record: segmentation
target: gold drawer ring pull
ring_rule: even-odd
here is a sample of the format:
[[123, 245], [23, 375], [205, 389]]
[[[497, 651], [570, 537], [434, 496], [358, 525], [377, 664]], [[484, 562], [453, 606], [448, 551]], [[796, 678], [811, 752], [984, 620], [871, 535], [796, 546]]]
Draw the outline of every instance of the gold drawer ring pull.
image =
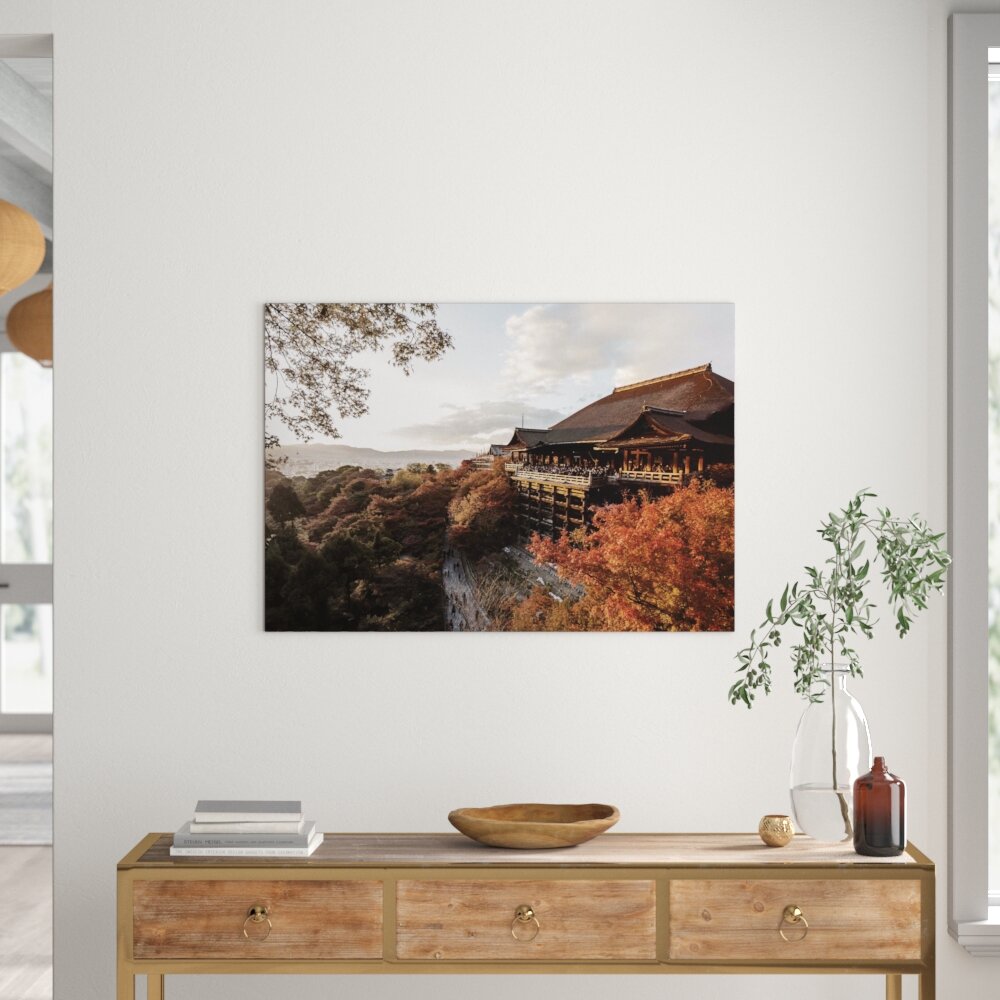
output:
[[[514, 940], [521, 942], [533, 941], [540, 931], [540, 924], [531, 906], [524, 904], [516, 908], [514, 918], [511, 925], [511, 934]], [[517, 931], [525, 925], [529, 925], [528, 929], [532, 931], [529, 936], [519, 936]], [[529, 926], [533, 924], [533, 928]]]
[[[243, 924], [243, 934], [246, 939], [253, 941], [263, 941], [268, 938], [272, 929], [272, 924], [267, 907], [259, 904], [254, 904], [249, 910]], [[261, 924], [266, 922], [267, 926], [266, 932], [261, 936], [256, 936], [251, 938], [248, 932], [248, 924]]]
[[[779, 926], [779, 933], [782, 939], [790, 943], [796, 943], [803, 940], [807, 936], [809, 928], [808, 921], [799, 907], [795, 905], [790, 905], [785, 907], [782, 916], [782, 920]], [[786, 924], [802, 928], [802, 936], [792, 939], [788, 938], [785, 932]]]

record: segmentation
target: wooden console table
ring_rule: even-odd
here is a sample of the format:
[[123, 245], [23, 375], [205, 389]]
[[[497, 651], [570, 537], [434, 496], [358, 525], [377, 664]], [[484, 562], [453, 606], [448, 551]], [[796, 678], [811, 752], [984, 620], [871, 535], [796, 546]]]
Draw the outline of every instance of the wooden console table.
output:
[[784, 849], [765, 848], [754, 835], [610, 834], [568, 850], [528, 852], [484, 848], [456, 834], [331, 834], [311, 859], [170, 858], [171, 835], [150, 834], [118, 864], [117, 999], [134, 1000], [136, 975], [147, 975], [149, 1000], [164, 1000], [164, 976], [176, 974], [259, 973], [612, 973], [616, 974], [755, 973], [856, 973], [885, 975], [887, 999], [900, 1000], [903, 974], [918, 975], [921, 1000], [934, 998], [935, 912], [934, 864], [915, 848], [895, 859], [860, 858], [847, 845], [822, 845], [800, 836]]

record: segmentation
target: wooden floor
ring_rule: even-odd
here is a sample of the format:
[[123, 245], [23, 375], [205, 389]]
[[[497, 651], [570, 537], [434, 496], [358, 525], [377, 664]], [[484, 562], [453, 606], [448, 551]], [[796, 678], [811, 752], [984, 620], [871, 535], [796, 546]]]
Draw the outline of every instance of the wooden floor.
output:
[[48, 734], [31, 735], [11, 734], [0, 734], [0, 762], [38, 763], [52, 760], [52, 736]]
[[[0, 846], [0, 893], [6, 914], [16, 914], [17, 918], [0, 920], [0, 1000], [52, 1000], [52, 847], [18, 847]], [[0, 761], [22, 761], [33, 762], [51, 760], [52, 736], [0, 735]]]

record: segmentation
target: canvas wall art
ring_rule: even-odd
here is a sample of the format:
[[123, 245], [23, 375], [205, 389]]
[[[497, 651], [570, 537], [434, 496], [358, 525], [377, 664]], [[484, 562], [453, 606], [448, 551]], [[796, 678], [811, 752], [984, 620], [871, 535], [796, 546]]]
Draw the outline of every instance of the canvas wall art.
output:
[[733, 305], [729, 304], [592, 304], [272, 303], [265, 306], [265, 441], [264, 460], [265, 628], [276, 631], [732, 631], [734, 615], [735, 394]]

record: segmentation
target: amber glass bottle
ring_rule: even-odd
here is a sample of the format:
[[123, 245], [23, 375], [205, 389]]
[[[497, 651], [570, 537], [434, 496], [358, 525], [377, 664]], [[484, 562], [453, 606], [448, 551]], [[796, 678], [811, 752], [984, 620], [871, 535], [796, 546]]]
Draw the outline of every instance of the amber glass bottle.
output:
[[857, 853], [862, 855], [886, 857], [896, 856], [902, 853], [906, 845], [905, 812], [905, 786], [902, 780], [888, 772], [884, 757], [876, 756], [870, 772], [858, 778], [854, 784], [854, 846]]

